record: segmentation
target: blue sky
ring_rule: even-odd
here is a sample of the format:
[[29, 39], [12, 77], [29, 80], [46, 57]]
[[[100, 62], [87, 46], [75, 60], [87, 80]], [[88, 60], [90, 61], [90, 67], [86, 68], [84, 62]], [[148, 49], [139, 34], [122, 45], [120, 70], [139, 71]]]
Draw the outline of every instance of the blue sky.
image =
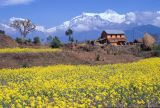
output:
[[7, 22], [9, 18], [14, 17], [27, 18], [31, 19], [35, 23], [49, 27], [55, 26], [60, 24], [67, 20], [69, 20], [74, 17], [84, 12], [103, 12], [108, 9], [111, 9], [116, 11], [122, 14], [127, 12], [134, 11], [156, 11], [160, 10], [160, 0], [0, 0], [0, 22]]

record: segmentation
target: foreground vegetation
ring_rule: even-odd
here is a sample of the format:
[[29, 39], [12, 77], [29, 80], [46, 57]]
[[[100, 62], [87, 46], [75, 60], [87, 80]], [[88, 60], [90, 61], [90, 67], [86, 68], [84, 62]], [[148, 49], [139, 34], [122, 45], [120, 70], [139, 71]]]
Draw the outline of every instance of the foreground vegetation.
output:
[[46, 52], [53, 52], [62, 51], [59, 49], [45, 48], [42, 49], [41, 47], [41, 49], [29, 48], [3, 48], [5, 49], [0, 49], [0, 53], [33, 53]]
[[87, 107], [100, 107], [113, 107], [117, 106], [122, 107], [130, 106], [132, 107], [139, 106], [155, 107], [160, 105], [160, 58], [153, 58], [149, 59], [145, 59], [135, 63], [123, 64], [108, 65], [100, 66], [84, 66], [86, 65], [78, 66], [73, 66], [61, 65], [45, 67], [39, 67], [16, 69], [4, 69], [0, 70], [0, 103], [1, 107], [21, 108], [34, 107], [40, 108], [45, 107], [49, 108], [53, 106], [57, 108], [76, 107], [82, 108]]

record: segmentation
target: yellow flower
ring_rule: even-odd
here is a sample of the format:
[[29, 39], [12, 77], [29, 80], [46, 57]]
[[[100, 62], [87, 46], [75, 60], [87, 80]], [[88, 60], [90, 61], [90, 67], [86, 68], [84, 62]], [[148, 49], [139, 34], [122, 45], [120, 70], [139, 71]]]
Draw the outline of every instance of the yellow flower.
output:
[[[160, 58], [151, 58], [149, 59], [141, 60], [137, 62], [125, 64], [120, 64], [97, 66], [91, 66], [81, 65], [77, 66], [67, 65], [60, 65], [44, 67], [35, 67], [24, 69], [25, 68], [17, 69], [0, 69], [0, 102], [1, 106], [16, 108], [26, 107], [39, 108], [45, 107], [48, 108], [79, 108], [114, 107], [119, 104], [123, 107], [131, 107], [128, 105], [133, 105], [137, 106], [142, 105], [146, 105], [150, 103], [160, 103], [159, 84], [160, 86]], [[20, 52], [24, 52], [21, 49]]]
[[95, 98], [97, 101], [101, 101], [101, 98], [98, 96], [95, 97]]

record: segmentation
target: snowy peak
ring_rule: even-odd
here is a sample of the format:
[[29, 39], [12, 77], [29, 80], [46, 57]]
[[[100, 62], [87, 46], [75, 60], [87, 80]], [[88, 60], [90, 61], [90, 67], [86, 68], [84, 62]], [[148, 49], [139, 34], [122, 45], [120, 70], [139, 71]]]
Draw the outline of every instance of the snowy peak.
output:
[[103, 13], [83, 13], [80, 15], [73, 18], [69, 21], [64, 22], [64, 23], [59, 26], [56, 27], [57, 31], [59, 29], [64, 30], [70, 27], [71, 28], [75, 31], [80, 32], [84, 31], [95, 30], [105, 27], [110, 26], [111, 28], [111, 26], [124, 24], [124, 25], [128, 24], [135, 23], [136, 17], [135, 13], [131, 12], [130, 12], [126, 14], [120, 14], [115, 11], [111, 10], [108, 10]]
[[121, 15], [119, 14], [115, 11], [111, 10], [108, 10], [103, 13], [83, 13], [83, 15], [90, 16], [90, 17], [94, 17], [98, 16], [103, 20], [104, 20], [114, 23], [121, 23], [125, 21], [125, 15]]
[[115, 11], [111, 10], [106, 10], [105, 12], [101, 13], [83, 13], [80, 15], [75, 17], [69, 21], [64, 22], [62, 25], [59, 25], [65, 29], [69, 27], [70, 27], [76, 31], [79, 32], [91, 30], [93, 30], [105, 28], [114, 28], [125, 29], [120, 27], [126, 27], [124, 28], [131, 27], [139, 25], [148, 25], [146, 24], [159, 25], [160, 23], [160, 13], [159, 11], [155, 12], [130, 12], [123, 14], [121, 14]]
[[136, 17], [135, 13], [131, 12], [124, 14], [120, 14], [115, 11], [111, 10], [108, 10], [103, 13], [81, 13], [83, 14], [77, 17], [73, 18], [74, 19], [72, 20], [81, 18], [85, 19], [90, 17], [94, 18], [92, 17], [97, 17], [101, 19], [102, 20], [103, 20], [113, 23], [118, 23], [118, 24], [130, 21], [133, 22], [135, 22], [136, 18]]

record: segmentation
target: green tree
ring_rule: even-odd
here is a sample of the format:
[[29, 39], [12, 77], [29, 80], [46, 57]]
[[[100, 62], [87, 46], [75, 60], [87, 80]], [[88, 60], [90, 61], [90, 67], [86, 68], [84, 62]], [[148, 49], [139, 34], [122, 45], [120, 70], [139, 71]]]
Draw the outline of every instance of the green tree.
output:
[[59, 48], [61, 46], [61, 42], [57, 36], [55, 36], [52, 41], [51, 43], [51, 47], [54, 48]]
[[41, 42], [39, 37], [37, 35], [35, 38], [34, 36], [33, 43], [36, 44], [40, 44]]
[[73, 31], [70, 27], [65, 33], [65, 35], [69, 37], [69, 42], [72, 42], [70, 43], [74, 42], [73, 35], [72, 37], [73, 33]]
[[47, 43], [50, 44], [51, 44], [51, 43], [53, 39], [53, 38], [50, 34], [47, 38]]

